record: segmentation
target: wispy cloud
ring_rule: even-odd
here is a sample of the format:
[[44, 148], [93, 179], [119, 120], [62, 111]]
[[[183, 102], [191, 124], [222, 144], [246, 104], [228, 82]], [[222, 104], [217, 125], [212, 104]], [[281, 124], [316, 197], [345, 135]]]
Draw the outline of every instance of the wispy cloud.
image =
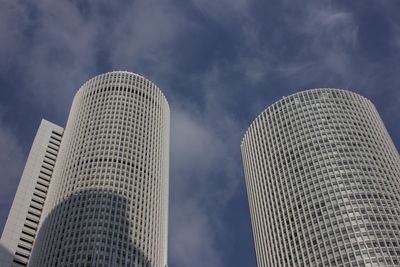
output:
[[190, 0], [194, 7], [207, 17], [211, 19], [215, 22], [226, 26], [230, 26], [227, 24], [237, 23], [242, 19], [249, 15], [249, 8], [252, 1], [248, 0], [195, 0]]
[[[19, 71], [24, 78], [24, 84], [35, 102], [50, 109], [64, 117], [70, 106], [70, 100], [80, 84], [103, 68], [132, 70], [143, 74], [149, 72], [156, 83], [160, 80], [172, 87], [168, 76], [175, 73], [174, 66], [176, 51], [172, 50], [180, 36], [194, 27], [193, 22], [173, 4], [153, 1], [136, 1], [119, 8], [104, 1], [82, 3], [75, 1], [54, 1], [40, 0], [32, 4], [17, 2], [11, 4], [6, 17], [2, 16], [3, 22], [2, 35], [12, 37], [6, 47], [7, 53], [19, 56], [14, 59], [14, 68]], [[235, 193], [241, 174], [240, 164], [232, 151], [238, 149], [237, 133], [238, 129], [237, 123], [225, 108], [223, 99], [220, 95], [224, 87], [218, 70], [212, 68], [199, 75], [187, 78], [196, 86], [203, 104], [190, 105], [190, 101], [170, 88], [170, 99], [172, 114], [171, 171], [170, 260], [176, 266], [222, 266], [222, 259], [217, 250], [218, 232], [215, 228], [221, 219], [218, 214]], [[18, 144], [10, 130], [2, 131], [2, 151], [18, 151]], [[6, 166], [7, 160], [13, 160], [21, 165], [20, 155], [14, 155], [11, 159], [1, 159]], [[231, 11], [240, 14], [243, 3], [237, 2]], [[25, 18], [19, 23], [13, 26], [15, 17]], [[14, 173], [6, 173], [9, 179], [16, 180]], [[9, 170], [20, 170], [21, 166], [13, 166]]]
[[175, 102], [175, 107], [172, 111], [171, 170], [171, 209], [170, 224], [171, 264], [177, 266], [224, 266], [222, 256], [218, 251], [218, 240], [222, 238], [218, 228], [221, 222], [221, 212], [237, 192], [239, 180], [242, 172], [237, 156], [240, 132], [237, 122], [221, 103], [225, 102], [218, 95], [224, 86], [219, 79], [218, 71], [212, 70], [200, 76], [198, 86], [198, 90], [204, 90], [203, 98], [204, 106], [199, 107], [194, 105], [190, 105], [190, 101], [183, 101]]
[[169, 261], [172, 266], [186, 266], [197, 267], [210, 266], [217, 267], [224, 266], [220, 255], [218, 252], [218, 245], [215, 239], [216, 234], [211, 222], [210, 221], [209, 212], [204, 209], [200, 204], [187, 199], [183, 202], [175, 203], [171, 210], [170, 215], [171, 220], [170, 243], [169, 249], [170, 251], [170, 257]]
[[[224, 221], [223, 215], [229, 205], [243, 195], [245, 188], [239, 188], [243, 179], [239, 147], [243, 131], [254, 117], [276, 99], [300, 89], [322, 86], [357, 88], [359, 93], [375, 98], [383, 107], [380, 111], [388, 118], [398, 117], [398, 49], [391, 49], [383, 60], [380, 46], [376, 49], [373, 62], [361, 48], [376, 37], [363, 35], [367, 30], [360, 15], [360, 8], [369, 9], [367, 4], [345, 4], [332, 1], [301, 1], [193, 0], [185, 2], [145, 0], [114, 2], [104, 0], [72, 1], [37, 0], [33, 2], [5, 1], [0, 11], [0, 35], [2, 39], [0, 53], [0, 78], [7, 81], [10, 73], [19, 78], [15, 89], [19, 103], [40, 106], [40, 112], [53, 115], [61, 121], [68, 112], [73, 95], [83, 82], [96, 74], [114, 69], [122, 69], [137, 72], [154, 81], [166, 94], [172, 110], [171, 163], [170, 266], [233, 266], [227, 242], [221, 230], [223, 224], [235, 227], [235, 222]], [[0, 119], [0, 168], [3, 172], [1, 196], [13, 194], [11, 186], [15, 187], [22, 168], [22, 148], [18, 141], [27, 137], [22, 133], [16, 132], [9, 121]], [[400, 47], [398, 9], [397, 3], [378, 2], [373, 6], [385, 15], [385, 21], [391, 30], [382, 42], [389, 48]], [[399, 129], [398, 123], [394, 120], [390, 122], [391, 129]], [[9, 107], [13, 106], [3, 100], [0, 104]], [[24, 116], [19, 115], [21, 125]]]
[[173, 61], [173, 56], [168, 54], [168, 46], [176, 40], [180, 32], [191, 22], [170, 3], [161, 3], [153, 1], [134, 1], [123, 6], [113, 5], [104, 1], [88, 1], [86, 5], [75, 1], [55, 1], [40, 0], [30, 4], [19, 1], [8, 3], [0, 10], [1, 19], [0, 33], [5, 37], [1, 52], [1, 67], [5, 69], [10, 68], [10, 64], [25, 78], [26, 88], [30, 89], [33, 100], [42, 105], [50, 105], [58, 114], [64, 114], [69, 107], [70, 102], [63, 103], [66, 98], [70, 100], [78, 88], [85, 80], [98, 73], [115, 69], [124, 69], [139, 72], [161, 72], [163, 65], [167, 70]]
[[1, 190], [0, 197], [0, 219], [1, 225], [4, 223], [8, 215], [8, 212], [12, 202], [17, 186], [15, 181], [19, 181], [19, 178], [22, 173], [22, 170], [24, 157], [22, 149], [12, 129], [9, 128], [3, 119], [3, 109], [0, 105], [0, 167], [1, 173], [0, 186]]

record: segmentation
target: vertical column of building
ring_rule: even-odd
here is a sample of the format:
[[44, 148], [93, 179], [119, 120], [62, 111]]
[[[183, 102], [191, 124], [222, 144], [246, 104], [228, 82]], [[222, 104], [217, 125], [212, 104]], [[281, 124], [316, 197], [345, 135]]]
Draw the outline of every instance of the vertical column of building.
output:
[[52, 176], [60, 145], [63, 132], [62, 128], [45, 120], [42, 120], [31, 148], [21, 179], [2, 235], [0, 244], [10, 252], [3, 256], [0, 260], [1, 266], [27, 266], [35, 240], [39, 223], [40, 222], [43, 208]]
[[95, 77], [84, 84], [76, 94], [67, 123], [54, 175], [55, 180], [51, 185], [49, 194], [50, 198], [45, 207], [45, 219], [41, 224], [39, 234], [32, 255], [32, 266], [54, 266], [73, 265], [106, 266], [135, 266], [162, 267], [166, 265], [167, 236], [169, 141], [169, 108], [166, 99], [158, 87], [148, 80], [138, 75], [127, 72], [112, 72]]
[[265, 110], [251, 125], [245, 135], [241, 146], [258, 266], [398, 266], [400, 262], [400, 200], [398, 196], [400, 189], [400, 161], [399, 156], [373, 104], [368, 100], [358, 95], [344, 90], [316, 89], [298, 93], [282, 99]]

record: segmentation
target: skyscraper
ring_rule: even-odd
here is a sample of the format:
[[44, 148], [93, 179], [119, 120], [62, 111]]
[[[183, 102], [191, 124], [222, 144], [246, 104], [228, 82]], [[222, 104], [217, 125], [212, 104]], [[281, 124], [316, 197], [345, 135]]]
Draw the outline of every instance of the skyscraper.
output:
[[373, 104], [364, 97], [348, 91], [333, 89], [316, 89], [302, 92], [284, 98], [275, 103], [258, 116], [246, 132], [241, 146], [252, 225], [258, 266], [400, 266], [400, 162], [398, 153], [387, 132]]
[[22, 265], [23, 266], [27, 265], [33, 245], [39, 224], [52, 175], [55, 163], [58, 153], [63, 132], [62, 128], [45, 120], [42, 120], [33, 143], [10, 211], [1, 239], [0, 245], [4, 246], [4, 253], [7, 249], [9, 253], [0, 254], [0, 266]]
[[[167, 263], [167, 237], [169, 170], [169, 136], [170, 114], [167, 100], [157, 86], [141, 76], [127, 72], [110, 72], [93, 78], [85, 83], [75, 95], [65, 130], [59, 132], [60, 146], [50, 173], [48, 191], [44, 199], [38, 227], [31, 237], [33, 248], [31, 252], [28, 248], [25, 252], [30, 257], [29, 266], [131, 266], [164, 267]], [[3, 236], [10, 230], [6, 226]], [[35, 173], [31, 178], [36, 179]]]

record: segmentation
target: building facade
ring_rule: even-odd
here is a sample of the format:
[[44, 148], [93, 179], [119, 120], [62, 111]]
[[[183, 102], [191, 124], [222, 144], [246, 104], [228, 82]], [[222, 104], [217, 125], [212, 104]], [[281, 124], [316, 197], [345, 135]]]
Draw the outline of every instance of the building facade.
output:
[[302, 92], [283, 98], [269, 107], [257, 117], [246, 132], [241, 145], [242, 154], [258, 267], [275, 266], [400, 266], [400, 161], [398, 153], [373, 104], [364, 97], [348, 91], [333, 89], [315, 89]]
[[0, 254], [0, 266], [26, 266], [29, 260], [41, 217], [43, 208], [47, 195], [60, 145], [64, 129], [46, 120], [42, 120], [32, 145], [12, 206], [0, 240], [4, 253]]
[[62, 139], [38, 228], [34, 241], [29, 266], [122, 266], [165, 267], [167, 263], [167, 238], [169, 171], [169, 139], [170, 113], [167, 100], [158, 87], [144, 77], [128, 72], [111, 72], [94, 77], [83, 85], [75, 95]]

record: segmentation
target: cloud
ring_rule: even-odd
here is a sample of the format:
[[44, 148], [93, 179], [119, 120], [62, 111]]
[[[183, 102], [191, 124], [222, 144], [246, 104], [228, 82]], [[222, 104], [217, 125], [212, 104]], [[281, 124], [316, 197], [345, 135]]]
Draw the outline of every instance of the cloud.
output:
[[13, 133], [12, 129], [8, 128], [6, 123], [4, 122], [2, 114], [2, 109], [0, 106], [0, 168], [1, 172], [0, 187], [0, 222], [2, 223], [0, 229], [2, 229], [5, 223], [8, 213], [10, 207], [17, 187], [17, 180], [18, 182], [21, 174], [22, 174], [22, 170], [24, 157], [22, 149], [16, 137], [15, 133]]
[[[175, 62], [176, 51], [173, 50], [184, 34], [191, 31], [195, 25], [185, 13], [170, 2], [142, 1], [126, 2], [124, 6], [111, 5], [105, 1], [57, 1], [40, 0], [32, 4], [21, 2], [13, 3], [3, 18], [2, 36], [10, 36], [2, 58], [9, 54], [16, 55], [13, 68], [19, 72], [19, 76], [24, 78], [23, 85], [29, 96], [46, 110], [53, 110], [60, 117], [65, 117], [71, 104], [72, 96], [83, 82], [100, 71], [114, 69], [125, 69], [144, 74], [151, 74], [151, 78], [158, 84], [163, 83], [174, 85], [169, 76], [176, 73]], [[186, 77], [194, 88], [199, 90], [198, 98], [193, 103], [179, 93], [169, 93], [172, 113], [171, 172], [170, 261], [178, 266], [204, 266], [205, 262], [214, 267], [222, 266], [222, 259], [216, 250], [219, 234], [215, 227], [220, 224], [219, 212], [235, 194], [242, 172], [234, 151], [238, 150], [237, 122], [224, 106], [231, 100], [221, 94], [224, 88], [219, 68], [211, 68], [198, 75]], [[244, 3], [236, 1], [231, 11], [239, 14]], [[9, 147], [4, 147], [2, 151], [10, 151], [19, 144], [8, 140]], [[13, 166], [12, 170], [22, 170], [22, 161], [18, 160], [19, 167]], [[11, 138], [11, 133], [4, 129], [5, 137]], [[13, 24], [16, 17], [23, 18], [17, 24]], [[6, 177], [15, 177], [13, 173], [8, 173]], [[1, 66], [5, 69], [10, 67], [6, 65]]]
[[[246, 79], [253, 84], [265, 83], [266, 80], [289, 79], [294, 80], [293, 84], [301, 84], [307, 82], [312, 77], [333, 77], [347, 81], [357, 74], [357, 59], [354, 54], [358, 44], [358, 24], [352, 12], [333, 3], [325, 5], [317, 1], [301, 2], [283, 1], [280, 5], [273, 7], [281, 11], [279, 16], [267, 13], [266, 23], [270, 23], [271, 27], [260, 25], [258, 17], [247, 19], [242, 28], [238, 28], [238, 33], [242, 47], [238, 53], [234, 64], [239, 72], [244, 74]], [[259, 7], [268, 10], [268, 7]]]
[[309, 38], [310, 46], [308, 51], [312, 53], [314, 58], [318, 59], [318, 67], [331, 72], [337, 74], [346, 79], [354, 76], [354, 70], [355, 66], [353, 65], [354, 59], [352, 56], [357, 45], [358, 26], [352, 13], [337, 7], [314, 4], [308, 6], [304, 15], [302, 23], [297, 24], [298, 26], [297, 30], [301, 33], [303, 33]]
[[110, 33], [110, 39], [108, 40], [110, 44], [110, 55], [112, 66], [123, 66], [128, 67], [137, 66], [141, 64], [152, 64], [155, 68], [163, 64], [162, 60], [166, 60], [166, 63], [172, 63], [171, 58], [167, 58], [170, 46], [178, 39], [179, 35], [190, 25], [190, 21], [172, 4], [168, 2], [162, 2], [151, 0], [149, 1], [135, 1], [132, 5], [128, 5], [125, 10], [119, 16], [115, 26]]
[[190, 21], [170, 3], [162, 3], [151, 0], [127, 2], [122, 5], [112, 5], [105, 1], [89, 1], [85, 2], [69, 1], [56, 1], [40, 0], [30, 4], [20, 1], [9, 2], [0, 12], [0, 32], [4, 40], [0, 54], [1, 60], [0, 66], [4, 70], [10, 70], [10, 62], [17, 73], [24, 78], [24, 86], [29, 89], [29, 96], [41, 106], [50, 106], [61, 118], [67, 112], [73, 95], [81, 84], [89, 78], [100, 72], [122, 69], [131, 70], [142, 74], [162, 72], [163, 66], [165, 71], [168, 71], [173, 60], [168, 52], [168, 47], [176, 41], [180, 32], [190, 25]]
[[[9, 8], [2, 9], [0, 15], [3, 19], [2, 35], [8, 43], [3, 51], [7, 54], [13, 55], [13, 61], [7, 66], [8, 62], [1, 60], [3, 69], [11, 69], [21, 77], [25, 77], [21, 81], [24, 88], [29, 89], [22, 96], [43, 106], [50, 106], [57, 114], [65, 113], [70, 104], [66, 99], [70, 100], [77, 89], [77, 85], [86, 79], [90, 66], [94, 65], [94, 43], [93, 37], [96, 33], [94, 25], [86, 22], [72, 2], [66, 1], [53, 1], [41, 0], [31, 4], [20, 1], [13, 1]], [[22, 20], [16, 20], [19, 16]], [[2, 58], [7, 56], [1, 54]]]
[[223, 266], [221, 256], [217, 252], [217, 240], [219, 234], [215, 227], [219, 220], [218, 215], [214, 217], [232, 195], [232, 190], [235, 191], [236, 177], [227, 176], [230, 157], [227, 151], [227, 146], [231, 146], [215, 133], [219, 130], [213, 128], [202, 119], [205, 114], [201, 112], [194, 114], [192, 110], [180, 109], [172, 111], [171, 154], [171, 183], [170, 228], [170, 266], [211, 266], [216, 267]]
[[238, 19], [241, 19], [248, 16], [249, 9], [251, 1], [247, 0], [191, 0], [193, 6], [203, 14], [216, 22], [221, 24], [225, 24], [225, 26], [230, 26], [227, 24], [235, 23], [236, 25]]
[[[396, 91], [398, 66], [387, 61], [370, 62], [360, 55], [360, 20], [355, 9], [335, 2], [301, 1], [192, 0], [178, 5], [175, 1], [136, 0], [115, 3], [106, 0], [66, 1], [37, 0], [31, 3], [20, 1], [6, 1], [0, 11], [0, 33], [2, 40], [0, 55], [0, 76], [5, 80], [12, 74], [19, 79], [15, 88], [21, 103], [29, 103], [45, 114], [56, 114], [57, 118], [66, 118], [73, 95], [81, 84], [98, 73], [116, 69], [130, 70], [144, 75], [159, 85], [168, 98], [171, 108], [171, 159], [170, 254], [170, 266], [232, 266], [232, 253], [221, 229], [238, 227], [237, 223], [224, 221], [227, 207], [243, 200], [244, 188], [240, 188], [243, 177], [239, 146], [244, 131], [254, 117], [275, 100], [296, 90], [319, 86], [350, 87], [364, 88], [361, 93], [373, 99], [376, 95], [384, 105], [383, 113], [388, 118], [396, 117], [398, 104]], [[0, 120], [0, 150], [9, 152], [0, 154], [0, 168], [6, 172], [9, 179], [18, 179], [17, 169], [22, 170], [21, 147], [8, 120]], [[396, 7], [390, 4], [384, 5], [396, 32], [390, 40], [399, 48], [400, 42]], [[389, 51], [393, 62], [398, 62], [398, 52]], [[393, 129], [399, 129], [394, 119], [390, 124]], [[19, 139], [25, 138], [21, 132]]]
[[[217, 166], [220, 154], [224, 148], [220, 140], [204, 121], [201, 121], [201, 113], [198, 118], [196, 114], [192, 114], [188, 111], [181, 108], [174, 108], [172, 111], [172, 141], [173, 145], [172, 158], [171, 160], [178, 172], [186, 176], [190, 175], [190, 173], [203, 174]], [[214, 151], [221, 151], [218, 153], [210, 153], [210, 147]]]
[[[172, 97], [173, 107], [171, 117], [171, 173], [170, 244], [170, 266], [211, 266], [216, 267], [223, 266], [223, 260], [218, 243], [223, 237], [219, 228], [222, 223], [222, 212], [238, 192], [238, 186], [242, 177], [241, 164], [238, 160], [240, 133], [238, 122], [223, 104], [230, 99], [222, 98], [221, 93], [227, 88], [221, 81], [220, 73], [217, 68], [211, 68], [198, 76], [192, 78], [198, 89], [202, 92], [201, 99], [197, 99], [196, 104], [179, 96]], [[197, 103], [204, 103], [202, 106]]]
[[[130, 3], [119, 9], [102, 2], [88, 2], [82, 5], [75, 1], [61, 1], [57, 2], [41, 0], [30, 5], [23, 2], [16, 2], [8, 9], [9, 15], [2, 16], [4, 25], [1, 29], [4, 36], [12, 37], [5, 47], [6, 53], [0, 55], [3, 59], [8, 54], [16, 55], [13, 68], [19, 72], [29, 96], [33, 96], [32, 100], [64, 117], [70, 107], [72, 96], [84, 81], [99, 71], [98, 62], [104, 68], [133, 70], [137, 72], [149, 72], [156, 76], [162, 76], [174, 70], [170, 67], [174, 61], [168, 50], [183, 32], [190, 26], [190, 21], [171, 4], [152, 1], [137, 1]], [[220, 266], [221, 261], [214, 248], [217, 234], [212, 227], [215, 222], [208, 210], [215, 200], [225, 201], [233, 189], [233, 185], [218, 189], [208, 190], [217, 183], [236, 184], [227, 180], [218, 180], [218, 176], [228, 171], [226, 166], [221, 172], [214, 172], [222, 162], [228, 159], [227, 149], [228, 145], [218, 133], [207, 117], [211, 111], [198, 110], [177, 105], [173, 109], [173, 138], [171, 150], [172, 158], [172, 179], [175, 193], [171, 202], [171, 232], [170, 236], [171, 252], [170, 260], [183, 266], [204, 266], [204, 257], [208, 259], [209, 266]], [[0, 148], [3, 156], [0, 160], [1, 167], [7, 180], [1, 180], [15, 187], [14, 180], [22, 169], [21, 150], [17, 141], [5, 124], [1, 124], [0, 138]], [[8, 205], [13, 197], [7, 192], [4, 201], [4, 205]], [[19, 23], [13, 24], [16, 17], [25, 18]], [[16, 192], [12, 188], [4, 187], [10, 192]], [[216, 180], [209, 179], [208, 175], [212, 175]], [[182, 252], [191, 254], [190, 259]], [[198, 194], [188, 195], [197, 190]], [[10, 66], [2, 65], [5, 70]], [[213, 212], [220, 207], [216, 205]], [[210, 147], [215, 150], [210, 153]], [[175, 218], [187, 218], [182, 220]]]
[[14, 64], [15, 57], [20, 51], [20, 47], [23, 42], [24, 38], [23, 34], [27, 29], [27, 23], [28, 19], [27, 12], [24, 6], [20, 5], [17, 1], [8, 1], [3, 3], [2, 4], [2, 8], [0, 11], [0, 32], [1, 36], [3, 36], [1, 45], [0, 54], [1, 61], [0, 62], [0, 67], [4, 70], [11, 66], [10, 65]]
[[170, 215], [171, 225], [170, 223], [171, 230], [169, 234], [170, 238], [170, 244], [169, 248], [171, 257], [169, 261], [171, 266], [183, 266], [200, 267], [207, 266], [218, 267], [223, 266], [215, 238], [216, 233], [212, 226], [208, 212], [196, 203], [194, 201], [187, 201], [175, 204], [175, 208], [171, 209]]

